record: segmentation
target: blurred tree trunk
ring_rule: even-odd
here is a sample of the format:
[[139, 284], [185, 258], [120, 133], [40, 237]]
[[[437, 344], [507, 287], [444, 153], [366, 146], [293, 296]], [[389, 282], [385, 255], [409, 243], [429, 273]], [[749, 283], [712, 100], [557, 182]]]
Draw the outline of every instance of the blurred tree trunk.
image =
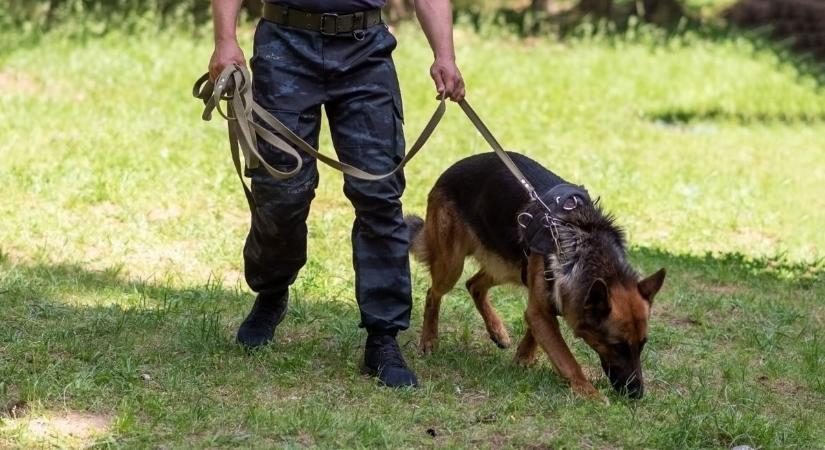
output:
[[684, 16], [685, 12], [681, 4], [678, 0], [644, 0], [640, 6], [644, 9], [640, 11], [637, 8], [636, 14], [643, 18], [647, 21], [656, 24], [665, 26], [674, 25]]
[[551, 14], [557, 12], [559, 8], [558, 4], [556, 0], [531, 0], [531, 4], [530, 8], [533, 12], [538, 13], [546, 13]]
[[683, 17], [685, 12], [679, 0], [638, 0], [634, 2], [627, 2], [615, 5], [613, 0], [580, 0], [575, 9], [578, 17], [591, 16], [598, 18], [605, 18], [615, 22], [624, 22], [631, 16], [636, 16], [645, 21], [659, 25], [666, 26], [674, 25]]
[[598, 17], [611, 17], [613, 9], [613, 0], [581, 0], [576, 8], [582, 15], [592, 15]]
[[825, 3], [821, 0], [741, 0], [725, 11], [724, 16], [735, 25], [746, 28], [768, 28], [774, 38], [790, 43], [794, 50], [812, 55], [821, 61], [825, 61]]
[[389, 24], [394, 24], [404, 20], [412, 18], [414, 15], [414, 0], [387, 0], [385, 7], [383, 9], [384, 18]]

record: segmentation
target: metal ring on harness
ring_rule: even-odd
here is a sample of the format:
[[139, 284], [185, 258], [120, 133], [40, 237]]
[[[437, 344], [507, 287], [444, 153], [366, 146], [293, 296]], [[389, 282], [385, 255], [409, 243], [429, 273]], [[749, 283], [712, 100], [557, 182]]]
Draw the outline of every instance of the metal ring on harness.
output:
[[533, 218], [533, 215], [529, 213], [525, 212], [523, 212], [517, 215], [517, 222], [519, 226], [523, 228], [527, 228], [529, 224], [522, 223], [522, 217], [527, 217], [531, 222]]

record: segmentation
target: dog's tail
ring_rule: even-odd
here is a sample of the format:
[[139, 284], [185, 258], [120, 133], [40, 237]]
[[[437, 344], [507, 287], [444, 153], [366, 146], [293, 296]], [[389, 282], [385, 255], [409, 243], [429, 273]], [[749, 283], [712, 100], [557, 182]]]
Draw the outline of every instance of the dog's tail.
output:
[[410, 253], [420, 262], [426, 263], [428, 260], [428, 251], [424, 232], [425, 222], [421, 217], [414, 215], [405, 215], [405, 221], [408, 227], [410, 234]]

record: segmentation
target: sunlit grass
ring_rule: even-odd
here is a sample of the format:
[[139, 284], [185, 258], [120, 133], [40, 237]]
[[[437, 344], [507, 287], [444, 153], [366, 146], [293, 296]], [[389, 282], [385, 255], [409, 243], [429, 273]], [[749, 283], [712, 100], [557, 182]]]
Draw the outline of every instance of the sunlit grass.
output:
[[[352, 211], [341, 192], [341, 175], [325, 169], [310, 219], [310, 261], [295, 286], [294, 302], [274, 348], [248, 355], [233, 345], [233, 334], [252, 298], [243, 284], [241, 252], [249, 216], [229, 159], [224, 124], [200, 122], [200, 104], [189, 95], [191, 83], [204, 69], [211, 50], [209, 39], [172, 34], [112, 35], [82, 43], [47, 36], [39, 47], [8, 53], [0, 70], [0, 305], [0, 405], [23, 400], [29, 410], [21, 419], [2, 418], [0, 445], [23, 446], [43, 441], [25, 421], [82, 411], [107, 418], [105, 431], [88, 439], [128, 446], [418, 446], [727, 447], [741, 443], [763, 448], [822, 447], [825, 437], [817, 419], [823, 416], [823, 257], [825, 209], [825, 94], [813, 79], [782, 58], [743, 39], [710, 40], [690, 35], [666, 40], [647, 30], [626, 38], [599, 36], [562, 42], [478, 36], [458, 30], [458, 61], [467, 80], [468, 98], [507, 148], [524, 152], [571, 181], [584, 184], [629, 232], [633, 262], [647, 272], [666, 265], [670, 277], [655, 307], [646, 365], [650, 388], [646, 399], [633, 405], [613, 396], [613, 406], [603, 407], [573, 398], [546, 361], [528, 371], [511, 364], [512, 351], [499, 351], [490, 342], [467, 294], [458, 289], [445, 300], [440, 351], [426, 358], [414, 352], [427, 273], [414, 266], [416, 308], [411, 331], [401, 335], [409, 359], [425, 383], [421, 390], [398, 393], [381, 389], [357, 373], [363, 334], [357, 327], [349, 244]], [[451, 107], [443, 124], [407, 172], [406, 211], [423, 213], [429, 186], [452, 161], [488, 149], [457, 107]], [[431, 55], [419, 30], [401, 28], [396, 56], [404, 97], [408, 138], [417, 134], [436, 104], [427, 72]], [[516, 289], [499, 289], [495, 301], [514, 337], [522, 331], [523, 294]], [[577, 342], [574, 350], [602, 391], [609, 393], [592, 352]], [[332, 151], [328, 134], [322, 134], [321, 148]]]

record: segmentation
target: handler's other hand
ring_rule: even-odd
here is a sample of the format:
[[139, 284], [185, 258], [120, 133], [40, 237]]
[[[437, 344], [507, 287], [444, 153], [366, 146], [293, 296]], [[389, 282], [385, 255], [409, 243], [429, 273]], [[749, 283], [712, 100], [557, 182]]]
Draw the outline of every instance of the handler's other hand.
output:
[[440, 98], [442, 94], [453, 101], [457, 102], [463, 100], [465, 93], [465, 88], [463, 79], [454, 59], [442, 58], [436, 58], [430, 69], [430, 73], [435, 83]]
[[243, 52], [235, 39], [216, 43], [215, 48], [209, 63], [209, 69], [210, 80], [214, 82], [225, 68], [233, 64], [237, 64], [241, 66], [246, 66], [246, 61]]

